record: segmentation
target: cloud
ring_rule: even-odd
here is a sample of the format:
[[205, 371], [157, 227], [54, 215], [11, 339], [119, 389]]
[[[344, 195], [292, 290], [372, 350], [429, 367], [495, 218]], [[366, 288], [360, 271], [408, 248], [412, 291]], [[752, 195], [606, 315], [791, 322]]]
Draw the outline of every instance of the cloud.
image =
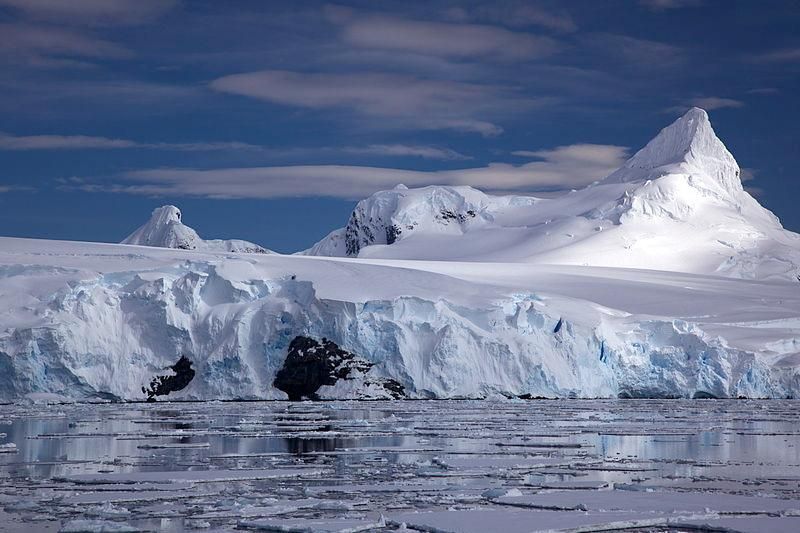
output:
[[0, 6], [10, 7], [18, 10], [28, 17], [40, 20], [63, 23], [77, 23], [83, 25], [133, 25], [151, 21], [157, 18], [177, 5], [178, 0], [0, 0]]
[[168, 150], [192, 152], [197, 151], [250, 150], [263, 150], [261, 146], [238, 142], [208, 142], [186, 143], [145, 143], [129, 140], [94, 136], [76, 135], [49, 135], [15, 136], [0, 132], [0, 150], [11, 151], [56, 150], [107, 149], [126, 149], [135, 148]]
[[273, 149], [263, 146], [240, 142], [146, 143], [124, 139], [79, 135], [49, 135], [15, 136], [0, 132], [0, 151], [70, 150], [103, 149], [150, 149], [187, 152], [216, 151], [252, 151], [263, 152], [273, 155], [300, 155], [341, 153], [386, 156], [406, 156], [437, 160], [467, 160], [472, 158], [447, 148], [419, 145], [387, 144], [376, 144], [365, 146], [348, 146], [340, 148], [327, 147], [313, 148]]
[[784, 48], [760, 54], [755, 54], [748, 56], [749, 59], [756, 62], [771, 63], [793, 63], [800, 62], [800, 48]]
[[22, 186], [0, 185], [0, 194], [4, 193], [15, 192], [34, 192], [36, 189], [32, 187]]
[[557, 43], [551, 38], [510, 31], [496, 26], [473, 24], [459, 24], [414, 20], [390, 16], [366, 14], [346, 8], [330, 5], [327, 10], [330, 20], [340, 25], [342, 29], [341, 38], [350, 45], [372, 49], [382, 49], [453, 58], [494, 58], [510, 61], [528, 60], [550, 55], [558, 49]]
[[627, 153], [624, 147], [605, 145], [580, 144], [527, 153], [538, 160], [519, 165], [492, 163], [483, 167], [452, 170], [420, 171], [389, 168], [343, 165], [310, 165], [208, 169], [187, 169], [165, 168], [134, 171], [124, 174], [121, 182], [110, 186], [96, 183], [77, 183], [73, 188], [91, 192], [100, 191], [153, 196], [200, 197], [224, 199], [245, 198], [312, 197], [326, 196], [352, 199], [365, 197], [379, 190], [390, 188], [401, 182], [409, 186], [423, 186], [432, 184], [472, 186], [486, 190], [501, 191], [547, 189], [562, 189], [585, 186], [606, 176], [624, 163]]
[[674, 106], [666, 109], [665, 112], [672, 113], [682, 113], [693, 107], [699, 107], [708, 111], [717, 109], [730, 108], [740, 108], [745, 106], [744, 102], [729, 98], [711, 96], [709, 97], [696, 97], [690, 100], [688, 105], [684, 105]]
[[675, 9], [687, 7], [695, 7], [702, 4], [702, 0], [639, 0], [640, 4], [654, 11], [662, 11], [671, 9]]
[[756, 88], [746, 91], [747, 94], [768, 95], [781, 93], [779, 89], [770, 87], [763, 87], [761, 88]]
[[22, 136], [16, 136], [0, 133], [0, 150], [15, 151], [56, 149], [89, 149], [129, 148], [137, 146], [135, 142], [126, 140], [78, 135], [72, 136], [50, 135]]
[[446, 15], [450, 20], [461, 22], [476, 21], [476, 20], [493, 22], [512, 27], [540, 26], [553, 30], [565, 32], [572, 32], [577, 30], [577, 26], [571, 16], [563, 11], [558, 12], [546, 10], [541, 7], [524, 2], [498, 2], [469, 8], [457, 7], [451, 8], [446, 11]]
[[744, 106], [743, 102], [734, 99], [721, 97], [715, 97], [699, 97], [691, 100], [691, 106], [700, 107], [707, 110], [711, 110], [725, 108], [740, 108]]
[[133, 57], [133, 53], [124, 47], [108, 41], [95, 38], [70, 30], [47, 26], [24, 24], [0, 24], [0, 57], [6, 61], [25, 65], [46, 66], [65, 66], [86, 65], [86, 62], [75, 62], [73, 58], [100, 59], [127, 59]]
[[372, 155], [391, 156], [410, 156], [436, 160], [467, 160], [472, 158], [450, 149], [430, 146], [391, 144], [375, 144], [363, 147], [346, 147], [341, 150], [347, 153]]
[[677, 46], [650, 40], [636, 38], [624, 35], [604, 33], [592, 33], [581, 37], [588, 53], [598, 54], [606, 59], [642, 69], [658, 69], [671, 68], [683, 64], [686, 59], [685, 51]]
[[755, 179], [758, 172], [758, 170], [753, 168], [740, 168], [740, 180], [743, 182], [751, 181]]
[[391, 117], [393, 126], [406, 128], [476, 132], [485, 136], [498, 135], [503, 129], [481, 116], [514, 111], [519, 112], [544, 104], [547, 100], [519, 97], [512, 90], [497, 86], [428, 79], [405, 75], [365, 73], [341, 74], [291, 72], [279, 70], [266, 70], [226, 76], [212, 81], [210, 87], [216, 91], [246, 96], [277, 104], [316, 109], [345, 109], [361, 115], [384, 118]]
[[10, 113], [39, 121], [56, 118], [72, 120], [74, 124], [83, 124], [86, 119], [94, 115], [120, 121], [132, 117], [141, 118], [143, 111], [151, 118], [164, 114], [173, 114], [197, 105], [209, 96], [202, 87], [145, 82], [118, 78], [113, 81], [95, 80], [86, 76], [75, 76], [50, 79], [46, 83], [31, 77], [20, 76], [13, 79], [0, 79], [0, 113]]

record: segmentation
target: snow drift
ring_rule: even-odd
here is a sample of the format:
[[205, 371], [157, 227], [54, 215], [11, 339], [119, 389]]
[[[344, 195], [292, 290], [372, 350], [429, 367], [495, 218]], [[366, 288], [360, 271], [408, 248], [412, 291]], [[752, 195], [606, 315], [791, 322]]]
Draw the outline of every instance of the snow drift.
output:
[[[146, 247], [0, 238], [0, 399], [11, 400], [44, 394], [81, 399], [280, 399], [288, 396], [324, 398], [589, 397], [793, 397], [800, 393], [800, 295], [797, 283], [798, 236], [788, 232], [742, 188], [737, 163], [714, 134], [704, 111], [695, 109], [665, 129], [615, 173], [589, 187], [555, 199], [488, 195], [467, 187], [394, 188], [360, 202], [346, 225], [301, 255], [245, 254], [241, 248], [210, 246], [182, 223], [176, 208], [163, 208], [125, 242]], [[313, 374], [314, 387], [304, 387], [302, 381]]]

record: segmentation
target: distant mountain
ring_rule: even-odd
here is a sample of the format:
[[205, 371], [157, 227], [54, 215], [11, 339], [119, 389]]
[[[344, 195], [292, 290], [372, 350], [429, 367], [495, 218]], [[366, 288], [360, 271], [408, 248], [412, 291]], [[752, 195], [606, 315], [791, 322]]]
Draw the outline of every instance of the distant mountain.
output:
[[161, 207], [154, 209], [149, 220], [121, 242], [121, 244], [138, 245], [189, 250], [218, 251], [241, 253], [257, 253], [264, 254], [273, 252], [254, 243], [238, 239], [226, 240], [215, 239], [207, 240], [200, 238], [196, 231], [183, 223], [181, 211], [177, 207], [170, 205], [166, 205]]
[[694, 108], [665, 129], [610, 176], [583, 189], [550, 199], [521, 196], [491, 196], [469, 187], [426, 187], [412, 190], [402, 186], [375, 194], [357, 204], [345, 227], [335, 231], [302, 254], [369, 258], [514, 262], [640, 268], [761, 279], [774, 277], [794, 278], [800, 270], [800, 236], [783, 229], [778, 219], [743, 189], [738, 163], [714, 133], [705, 110]]

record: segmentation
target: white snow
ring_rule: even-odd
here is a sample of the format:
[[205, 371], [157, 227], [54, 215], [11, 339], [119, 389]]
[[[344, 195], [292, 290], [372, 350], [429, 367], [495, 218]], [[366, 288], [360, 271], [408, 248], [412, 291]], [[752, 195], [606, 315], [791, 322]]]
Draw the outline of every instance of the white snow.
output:
[[378, 193], [358, 203], [345, 228], [337, 230], [304, 253], [310, 255], [343, 256], [370, 258], [512, 262], [654, 269], [758, 279], [777, 278], [795, 279], [800, 270], [800, 237], [783, 229], [775, 216], [757, 203], [742, 187], [738, 164], [715, 134], [704, 110], [695, 108], [663, 130], [620, 169], [592, 186], [551, 199], [516, 196], [490, 196], [469, 187], [427, 187], [419, 189], [398, 188]]
[[170, 204], [154, 209], [150, 219], [121, 242], [124, 244], [150, 246], [191, 250], [200, 250], [247, 253], [275, 253], [256, 244], [246, 241], [236, 239], [230, 240], [205, 240], [199, 237], [196, 231], [190, 227], [183, 224], [181, 211], [176, 207]]
[[[296, 335], [327, 339], [375, 365], [369, 373], [398, 381], [411, 397], [501, 397], [513, 395], [599, 397], [636, 396], [796, 397], [800, 391], [800, 294], [795, 276], [800, 237], [787, 231], [741, 187], [736, 162], [715, 135], [704, 111], [695, 109], [665, 129], [621, 169], [602, 182], [559, 198], [493, 197], [467, 187], [394, 188], [360, 202], [348, 224], [304, 255], [238, 254], [238, 247], [212, 245], [180, 222], [180, 212], [170, 205], [156, 210], [152, 220], [119, 245], [0, 238], [0, 399], [45, 398], [145, 399], [142, 389], [184, 355], [192, 361], [196, 376], [184, 390], [170, 394], [169, 399], [255, 399], [286, 398], [272, 383]], [[364, 383], [342, 382], [319, 389], [321, 397], [336, 398], [375, 393]]]

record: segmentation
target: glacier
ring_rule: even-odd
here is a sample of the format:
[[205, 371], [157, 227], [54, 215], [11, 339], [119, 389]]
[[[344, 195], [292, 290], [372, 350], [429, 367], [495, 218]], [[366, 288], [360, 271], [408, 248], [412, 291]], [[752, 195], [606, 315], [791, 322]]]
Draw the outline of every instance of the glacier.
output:
[[300, 337], [333, 344], [364, 362], [352, 376], [320, 387], [315, 398], [392, 398], [391, 390], [375, 385], [395, 381], [409, 398], [587, 397], [796, 397], [800, 392], [800, 294], [797, 289], [800, 237], [782, 228], [778, 220], [742, 188], [738, 164], [714, 133], [705, 112], [695, 108], [666, 128], [617, 172], [583, 189], [555, 198], [489, 195], [469, 187], [394, 188], [359, 202], [345, 227], [297, 255], [251, 253], [240, 247], [208, 245], [197, 237], [189, 247], [180, 245], [186, 232], [175, 207], [166, 206], [121, 245], [0, 238], [0, 399], [146, 400], [145, 390], [157, 376], [167, 376], [182, 358], [190, 360], [194, 373], [187, 385], [164, 396], [168, 399], [287, 399], [287, 394], [274, 385], [293, 342]]

